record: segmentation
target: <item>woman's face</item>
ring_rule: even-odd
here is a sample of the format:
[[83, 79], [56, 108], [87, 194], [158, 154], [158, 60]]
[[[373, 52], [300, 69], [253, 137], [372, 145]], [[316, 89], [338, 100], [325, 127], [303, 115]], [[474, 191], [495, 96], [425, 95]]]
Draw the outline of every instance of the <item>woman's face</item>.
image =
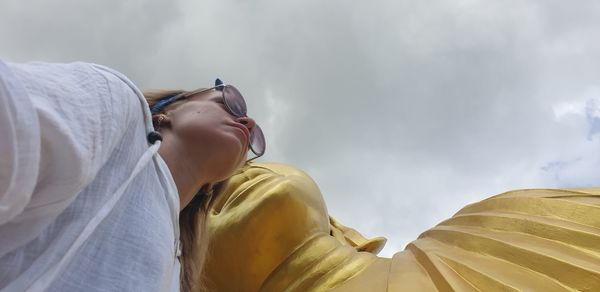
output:
[[220, 181], [227, 178], [245, 162], [249, 146], [249, 133], [255, 125], [255, 121], [247, 117], [236, 117], [231, 114], [224, 103], [222, 92], [214, 90], [205, 92], [194, 95], [180, 102], [175, 103], [167, 108], [166, 115], [169, 121], [170, 136], [177, 140], [179, 148], [187, 152], [185, 156], [204, 164], [202, 168], [210, 173], [203, 173], [215, 181]]

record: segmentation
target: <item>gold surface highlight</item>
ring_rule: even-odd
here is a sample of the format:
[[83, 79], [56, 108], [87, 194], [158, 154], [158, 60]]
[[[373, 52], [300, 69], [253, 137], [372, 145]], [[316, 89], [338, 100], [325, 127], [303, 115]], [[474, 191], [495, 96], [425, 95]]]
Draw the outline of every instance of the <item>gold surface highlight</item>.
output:
[[357, 231], [342, 224], [329, 216], [322, 195], [313, 180], [303, 172], [290, 166], [273, 163], [254, 163], [229, 179], [209, 209], [206, 234], [198, 240], [209, 240], [209, 255], [202, 275], [210, 289], [217, 291], [600, 291], [600, 188], [578, 189], [534, 189], [510, 191], [467, 206], [450, 218], [423, 233], [404, 250], [389, 258], [375, 256], [385, 245], [385, 238], [366, 239]]

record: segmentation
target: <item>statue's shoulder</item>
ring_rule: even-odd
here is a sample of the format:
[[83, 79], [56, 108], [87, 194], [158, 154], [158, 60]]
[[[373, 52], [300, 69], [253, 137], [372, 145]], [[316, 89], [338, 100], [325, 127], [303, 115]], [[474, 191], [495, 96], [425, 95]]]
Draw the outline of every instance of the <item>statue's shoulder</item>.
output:
[[[272, 163], [251, 163], [227, 180], [216, 194], [208, 210], [207, 219], [206, 237], [209, 241], [210, 256], [205, 265], [204, 276], [211, 281], [218, 291], [257, 291], [269, 274], [291, 255], [297, 249], [317, 234], [329, 234], [329, 220], [322, 196], [317, 186], [311, 178], [299, 169], [282, 164]], [[232, 272], [236, 270], [235, 277]]]
[[324, 226], [328, 226], [328, 220], [326, 206], [321, 193], [316, 183], [304, 171], [291, 166], [279, 163], [252, 163], [241, 169], [228, 180], [216, 197], [211, 209], [215, 212], [230, 212], [234, 209], [245, 209], [255, 211], [283, 211], [287, 208], [304, 209], [317, 214]]

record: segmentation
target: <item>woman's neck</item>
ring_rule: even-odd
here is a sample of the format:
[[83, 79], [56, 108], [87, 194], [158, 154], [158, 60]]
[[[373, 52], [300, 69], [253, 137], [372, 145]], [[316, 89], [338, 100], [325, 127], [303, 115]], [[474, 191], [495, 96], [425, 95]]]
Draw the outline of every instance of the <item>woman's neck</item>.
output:
[[210, 183], [199, 166], [203, 163], [189, 159], [190, 156], [186, 154], [187, 152], [181, 147], [177, 147], [177, 143], [174, 143], [173, 140], [168, 140], [171, 142], [161, 144], [158, 152], [167, 165], [176, 185], [180, 201], [180, 210], [186, 207], [200, 189], [210, 184]]

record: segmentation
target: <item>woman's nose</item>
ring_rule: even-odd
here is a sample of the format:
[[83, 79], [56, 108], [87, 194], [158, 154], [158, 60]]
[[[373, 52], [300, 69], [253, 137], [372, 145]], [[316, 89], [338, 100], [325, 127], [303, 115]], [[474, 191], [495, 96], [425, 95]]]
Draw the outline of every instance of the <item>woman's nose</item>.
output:
[[239, 117], [235, 120], [240, 123], [244, 125], [250, 132], [255, 127], [256, 123], [252, 118], [248, 117]]

